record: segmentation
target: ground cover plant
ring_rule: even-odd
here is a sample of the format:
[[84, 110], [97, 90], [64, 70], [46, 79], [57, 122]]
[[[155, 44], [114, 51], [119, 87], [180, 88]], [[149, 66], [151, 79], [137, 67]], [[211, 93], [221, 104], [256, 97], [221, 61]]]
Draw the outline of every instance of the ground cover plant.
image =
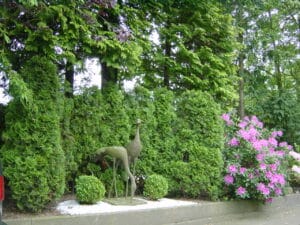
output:
[[288, 176], [287, 154], [293, 147], [287, 143], [278, 141], [278, 138], [283, 135], [282, 131], [270, 131], [264, 127], [262, 122], [255, 116], [245, 118], [241, 120], [233, 118], [228, 114], [223, 114], [222, 117], [226, 124], [226, 146], [223, 153], [225, 162], [224, 181], [226, 189], [224, 194], [230, 198], [245, 199], [253, 199], [270, 202], [273, 197], [283, 195], [284, 193], [284, 188], [287, 184]]

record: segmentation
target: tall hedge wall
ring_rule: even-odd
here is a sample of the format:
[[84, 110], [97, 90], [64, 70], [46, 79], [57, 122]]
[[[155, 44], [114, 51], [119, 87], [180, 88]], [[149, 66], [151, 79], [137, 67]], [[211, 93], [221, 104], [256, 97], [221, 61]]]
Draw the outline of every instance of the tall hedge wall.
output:
[[[9, 181], [9, 185], [12, 191], [12, 196], [20, 209], [35, 211], [39, 211], [52, 199], [61, 195], [64, 189], [64, 181], [66, 173], [66, 181], [72, 184], [75, 178], [82, 174], [92, 174], [102, 178], [106, 186], [110, 186], [111, 170], [107, 167], [111, 166], [111, 161], [107, 161], [105, 166], [94, 161], [93, 156], [95, 151], [101, 147], [111, 145], [120, 145], [124, 146], [135, 136], [135, 122], [138, 117], [143, 121], [140, 131], [143, 148], [136, 169], [136, 175], [142, 179], [154, 173], [160, 174], [167, 178], [169, 183], [169, 195], [194, 197], [205, 196], [211, 199], [216, 199], [219, 193], [222, 165], [221, 151], [223, 143], [223, 127], [220, 118], [220, 107], [209, 94], [198, 91], [187, 91], [176, 96], [171, 90], [160, 88], [149, 90], [141, 86], [136, 87], [132, 92], [125, 93], [115, 86], [109, 86], [102, 91], [95, 87], [85, 89], [80, 95], [75, 95], [73, 99], [67, 99], [58, 93], [59, 87], [56, 74], [56, 68], [46, 60], [40, 60], [33, 58], [22, 71], [20, 75], [12, 79], [11, 90], [14, 100], [6, 107], [6, 129], [3, 136], [5, 143], [1, 151], [6, 166], [5, 173]], [[120, 194], [124, 189], [124, 181], [120, 172], [118, 178], [118, 188]], [[37, 79], [36, 73], [43, 77], [52, 76], [52, 78]], [[138, 187], [142, 190], [142, 181]]]
[[196, 197], [203, 195], [213, 199], [217, 198], [219, 194], [221, 172], [223, 164], [221, 151], [223, 147], [223, 128], [220, 116], [221, 111], [219, 106], [208, 93], [204, 93], [200, 91], [186, 91], [178, 98], [176, 107], [177, 113], [177, 122], [175, 127], [175, 131], [177, 144], [177, 148], [176, 152], [177, 160], [169, 164], [169, 175], [172, 179], [173, 183], [174, 191], [189, 196]]
[[10, 89], [10, 93], [14, 98], [7, 106], [5, 118], [6, 128], [3, 135], [4, 143], [1, 150], [1, 155], [3, 158], [4, 172], [11, 190], [12, 197], [15, 201], [18, 208], [22, 210], [27, 210], [36, 212], [42, 210], [48, 202], [59, 197], [63, 194], [65, 186], [65, 161], [64, 154], [61, 147], [60, 130], [60, 103], [59, 84], [56, 66], [48, 59], [41, 57], [35, 56], [27, 62], [19, 75], [15, 73], [11, 76]]

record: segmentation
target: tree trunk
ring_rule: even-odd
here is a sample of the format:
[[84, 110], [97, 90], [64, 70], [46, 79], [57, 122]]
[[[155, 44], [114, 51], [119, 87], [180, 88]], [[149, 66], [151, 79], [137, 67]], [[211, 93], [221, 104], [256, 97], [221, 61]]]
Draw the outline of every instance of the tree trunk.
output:
[[71, 98], [73, 97], [74, 87], [74, 65], [68, 61], [66, 64], [65, 71], [65, 79], [66, 81], [68, 86], [65, 91], [65, 96], [69, 98]]
[[[243, 52], [241, 52], [239, 53], [238, 62], [238, 72], [240, 80], [239, 81], [239, 102], [238, 111], [240, 119], [243, 119], [245, 116], [244, 98], [244, 62], [245, 56]], [[240, 33], [238, 38], [240, 43], [243, 43], [243, 35], [244, 34]]]
[[170, 88], [170, 82], [169, 67], [168, 62], [167, 62], [171, 55], [171, 45], [169, 40], [168, 37], [166, 37], [165, 42], [165, 61], [163, 71], [163, 83], [165, 87]]
[[106, 62], [102, 62], [101, 65], [101, 82], [102, 90], [110, 84], [116, 84], [118, 80], [117, 78], [118, 76], [118, 70], [115, 68], [109, 67]]
[[239, 84], [239, 107], [238, 112], [239, 110], [239, 116], [241, 119], [245, 117], [244, 101], [244, 81], [243, 77], [240, 77]]

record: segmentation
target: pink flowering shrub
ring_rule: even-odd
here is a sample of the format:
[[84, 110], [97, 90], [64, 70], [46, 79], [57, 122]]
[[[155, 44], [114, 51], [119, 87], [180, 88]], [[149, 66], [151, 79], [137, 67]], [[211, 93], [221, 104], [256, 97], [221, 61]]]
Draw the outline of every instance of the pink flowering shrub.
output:
[[[291, 163], [291, 174], [290, 178], [291, 182], [291, 185], [300, 187], [300, 157], [299, 148], [297, 153], [297, 151], [291, 151], [290, 150], [289, 155], [291, 158], [292, 159], [290, 165]], [[297, 150], [297, 145], [296, 148]]]
[[287, 183], [287, 153], [293, 148], [285, 142], [279, 142], [277, 139], [283, 135], [282, 131], [274, 131], [272, 132], [263, 127], [263, 123], [255, 116], [250, 117], [246, 117], [241, 121], [236, 120], [238, 119], [231, 118], [229, 114], [223, 114], [221, 118], [225, 121], [226, 129], [226, 141], [225, 148], [223, 152], [225, 168], [223, 181], [225, 185], [225, 195], [230, 198], [247, 199], [254, 199], [261, 200], [265, 202], [270, 202], [273, 196], [279, 196], [283, 194], [283, 189]]

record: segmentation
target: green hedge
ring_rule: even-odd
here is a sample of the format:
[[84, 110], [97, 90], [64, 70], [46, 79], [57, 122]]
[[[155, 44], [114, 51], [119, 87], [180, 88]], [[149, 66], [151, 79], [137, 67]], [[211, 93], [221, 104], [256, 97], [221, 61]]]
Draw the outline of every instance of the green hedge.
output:
[[177, 110], [177, 122], [174, 128], [177, 142], [177, 148], [174, 154], [174, 161], [168, 164], [167, 174], [173, 184], [169, 186], [172, 187], [174, 193], [195, 197], [202, 195], [207, 196], [212, 199], [218, 198], [221, 178], [221, 172], [223, 164], [221, 152], [223, 145], [223, 129], [222, 122], [220, 118], [221, 111], [219, 106], [209, 94], [198, 91], [185, 91], [177, 100], [176, 108]]
[[3, 134], [4, 144], [1, 150], [1, 155], [3, 158], [4, 175], [6, 176], [13, 198], [18, 208], [22, 210], [35, 211], [40, 211], [52, 200], [58, 198], [63, 194], [65, 187], [65, 161], [64, 154], [61, 147], [60, 130], [60, 97], [58, 76], [56, 72], [56, 67], [46, 58], [36, 56], [26, 62], [19, 76], [17, 73], [11, 74], [10, 94], [15, 98], [8, 104], [5, 117], [6, 128]]
[[[66, 180], [74, 185], [75, 177], [85, 174], [94, 175], [105, 180], [105, 186], [109, 186], [111, 160], [105, 156], [106, 163], [96, 163], [92, 157], [97, 148], [110, 145], [120, 145], [124, 146], [133, 138], [135, 131], [135, 122], [138, 117], [143, 121], [140, 131], [143, 148], [136, 169], [136, 175], [142, 178], [155, 173], [160, 174], [167, 179], [170, 187], [169, 196], [177, 195], [191, 197], [207, 196], [211, 199], [216, 199], [219, 194], [221, 178], [220, 177], [223, 164], [221, 154], [221, 150], [223, 146], [223, 127], [220, 118], [220, 107], [209, 94], [198, 91], [187, 91], [176, 95], [170, 90], [158, 88], [151, 91], [139, 85], [134, 91], [125, 94], [115, 86], [109, 86], [101, 91], [95, 87], [85, 89], [80, 95], [75, 95], [73, 99], [65, 99], [56, 91], [59, 87], [57, 83], [43, 85], [42, 79], [35, 81], [35, 74], [43, 74], [47, 76], [54, 74], [55, 69], [51, 72], [53, 65], [45, 60], [41, 63], [36, 59], [35, 65], [30, 64], [30, 70], [25, 67], [21, 75], [15, 74], [11, 81], [11, 90], [14, 100], [7, 106], [6, 115], [6, 125], [9, 129], [5, 130], [3, 136], [5, 144], [2, 148], [2, 154], [6, 168], [5, 173], [8, 178], [10, 188], [19, 208], [34, 211], [40, 211], [50, 200], [63, 194], [65, 173], [67, 176]], [[122, 168], [119, 168], [118, 188], [120, 193], [124, 190], [124, 181], [122, 177]], [[49, 92], [43, 91], [36, 93], [39, 89], [34, 86], [35, 82], [37, 86], [49, 88]], [[138, 181], [139, 193], [142, 193], [143, 185], [142, 179]], [[30, 183], [34, 183], [34, 191]], [[58, 109], [59, 104], [64, 107]], [[51, 81], [45, 78], [44, 82]], [[57, 84], [57, 89], [52, 87]], [[34, 70], [38, 67], [39, 71]]]

